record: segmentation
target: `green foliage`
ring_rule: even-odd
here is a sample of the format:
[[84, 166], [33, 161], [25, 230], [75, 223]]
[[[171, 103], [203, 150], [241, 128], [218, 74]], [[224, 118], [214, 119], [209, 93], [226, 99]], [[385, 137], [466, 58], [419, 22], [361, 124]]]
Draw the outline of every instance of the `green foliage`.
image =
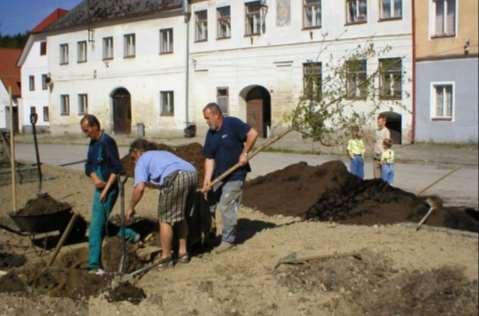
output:
[[7, 48], [23, 48], [28, 38], [29, 34], [30, 33], [26, 32], [24, 33], [19, 33], [15, 35], [2, 35], [0, 32], [0, 47]]

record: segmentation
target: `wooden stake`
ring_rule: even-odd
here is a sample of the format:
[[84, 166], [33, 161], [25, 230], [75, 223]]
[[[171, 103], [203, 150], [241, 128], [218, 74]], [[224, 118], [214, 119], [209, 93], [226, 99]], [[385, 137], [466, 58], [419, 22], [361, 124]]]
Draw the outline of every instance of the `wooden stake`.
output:
[[10, 151], [11, 169], [12, 191], [12, 211], [15, 212], [16, 210], [16, 178], [15, 151], [14, 137], [13, 114], [13, 106], [12, 89], [10, 85], [9, 87], [9, 107], [10, 113], [9, 117], [10, 133]]

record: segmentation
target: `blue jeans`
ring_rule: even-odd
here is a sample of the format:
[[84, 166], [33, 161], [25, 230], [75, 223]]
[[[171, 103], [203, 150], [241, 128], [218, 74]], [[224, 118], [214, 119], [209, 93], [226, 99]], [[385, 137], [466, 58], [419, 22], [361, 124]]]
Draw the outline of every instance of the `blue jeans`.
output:
[[241, 201], [243, 185], [243, 180], [238, 180], [234, 181], [229, 181], [225, 183], [219, 188], [212, 193], [213, 197], [212, 198], [214, 204], [210, 206], [213, 212], [216, 207], [221, 212], [223, 224], [222, 237], [222, 242], [234, 243], [236, 239], [236, 234], [237, 214]]
[[381, 165], [381, 179], [391, 185], [393, 183], [394, 179], [394, 165], [392, 164], [385, 164]]
[[360, 155], [354, 155], [354, 158], [351, 159], [350, 164], [350, 172], [354, 175], [362, 179], [364, 179], [364, 161], [362, 156]]
[[[100, 199], [101, 190], [95, 189], [92, 206], [91, 221], [89, 227], [89, 245], [88, 268], [93, 269], [101, 267], [101, 250], [105, 227], [106, 227], [109, 215], [115, 203], [118, 196], [118, 189], [111, 189], [103, 203]], [[120, 229], [117, 235], [126, 239], [132, 241], [137, 237], [138, 233], [128, 228]]]

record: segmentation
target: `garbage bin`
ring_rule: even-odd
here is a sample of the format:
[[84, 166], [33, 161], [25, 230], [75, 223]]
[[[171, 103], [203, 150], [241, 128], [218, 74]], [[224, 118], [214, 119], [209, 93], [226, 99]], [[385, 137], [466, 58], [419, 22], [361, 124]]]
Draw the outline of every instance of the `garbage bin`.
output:
[[143, 123], [139, 123], [136, 125], [137, 129], [137, 136], [140, 137], [144, 137], [145, 135], [145, 125]]
[[184, 130], [184, 136], [187, 138], [191, 138], [195, 136], [196, 134], [196, 125], [192, 123], [189, 123]]

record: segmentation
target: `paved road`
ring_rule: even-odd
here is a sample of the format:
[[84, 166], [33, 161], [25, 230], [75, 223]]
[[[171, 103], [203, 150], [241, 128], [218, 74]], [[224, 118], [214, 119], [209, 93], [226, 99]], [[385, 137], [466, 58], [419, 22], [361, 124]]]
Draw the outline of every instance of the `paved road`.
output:
[[[464, 166], [458, 171], [445, 179], [430, 189], [426, 193], [439, 195], [444, 199], [446, 204], [453, 205], [462, 205], [478, 207], [478, 168], [473, 166]], [[395, 186], [411, 192], [417, 192], [426, 187], [436, 179], [447, 173], [455, 166], [416, 164], [396, 164], [396, 175]], [[329, 155], [307, 155], [284, 153], [261, 153], [251, 162], [253, 171], [249, 177], [254, 177], [268, 173], [300, 161], [304, 161], [312, 165], [318, 165], [330, 160], [339, 159], [335, 156]], [[86, 155], [87, 146], [81, 145], [40, 144], [40, 156], [43, 163], [58, 165], [84, 159]], [[34, 148], [32, 144], [16, 144], [16, 156], [18, 160], [35, 161]], [[372, 175], [371, 163], [367, 161], [365, 173], [367, 177]], [[120, 147], [120, 155], [127, 154], [128, 147]], [[82, 163], [67, 167], [81, 170], [83, 167]]]

